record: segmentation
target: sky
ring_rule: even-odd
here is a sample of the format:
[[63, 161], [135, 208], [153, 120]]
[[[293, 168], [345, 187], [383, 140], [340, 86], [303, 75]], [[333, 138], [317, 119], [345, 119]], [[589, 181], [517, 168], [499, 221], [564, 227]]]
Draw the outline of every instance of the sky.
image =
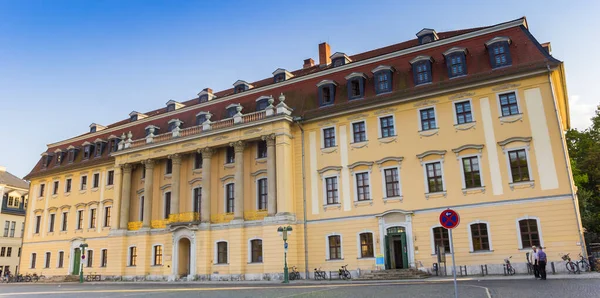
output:
[[333, 52], [339, 51], [351, 55], [411, 39], [424, 27], [444, 31], [491, 25], [526, 16], [530, 30], [539, 42], [551, 41], [553, 57], [565, 62], [572, 126], [579, 129], [588, 127], [595, 108], [600, 102], [596, 88], [598, 77], [593, 67], [600, 42], [596, 32], [600, 27], [600, 1], [515, 1], [509, 0], [484, 3], [489, 1], [426, 1], [427, 5], [412, 1], [314, 1], [310, 0], [296, 1], [156, 1], [150, 0], [54, 1], [0, 0], [0, 165], [6, 166], [9, 172], [21, 177], [31, 170], [48, 144], [88, 132], [90, 123], [109, 124], [127, 118], [132, 110], [143, 112], [162, 107], [169, 100], [183, 101], [194, 98], [203, 88], [209, 87], [216, 91], [228, 88], [239, 78], [250, 82], [268, 77], [279, 67], [291, 70], [300, 69], [305, 58], [318, 59], [318, 43], [329, 42]]

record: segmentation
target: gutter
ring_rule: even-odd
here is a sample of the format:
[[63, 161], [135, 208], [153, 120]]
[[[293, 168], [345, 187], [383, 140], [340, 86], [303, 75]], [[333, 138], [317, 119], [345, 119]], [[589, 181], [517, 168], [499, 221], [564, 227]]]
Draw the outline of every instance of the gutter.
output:
[[308, 263], [307, 226], [307, 210], [306, 203], [307, 205], [306, 194], [305, 157], [305, 131], [299, 121], [302, 121], [302, 117], [295, 117], [293, 120], [301, 131], [301, 135], [302, 155], [301, 159], [302, 165], [302, 180], [303, 202], [303, 230], [304, 242], [305, 274], [305, 278], [308, 279], [309, 274]]

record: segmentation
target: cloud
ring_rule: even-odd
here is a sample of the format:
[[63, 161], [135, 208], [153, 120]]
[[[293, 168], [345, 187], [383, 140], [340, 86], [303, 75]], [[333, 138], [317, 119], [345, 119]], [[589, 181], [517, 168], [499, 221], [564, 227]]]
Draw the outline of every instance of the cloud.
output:
[[579, 95], [573, 95], [569, 97], [569, 102], [571, 122], [571, 127], [579, 130], [583, 130], [591, 126], [591, 119], [594, 115], [594, 113], [596, 106], [590, 103], [583, 102]]

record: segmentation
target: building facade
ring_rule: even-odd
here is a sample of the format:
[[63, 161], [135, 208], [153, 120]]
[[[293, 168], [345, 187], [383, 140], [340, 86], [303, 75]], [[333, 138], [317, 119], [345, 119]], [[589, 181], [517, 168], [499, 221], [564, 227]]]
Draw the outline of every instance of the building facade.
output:
[[21, 256], [25, 222], [25, 211], [27, 206], [28, 198], [29, 184], [25, 181], [8, 172], [5, 167], [0, 166], [0, 197], [2, 200], [0, 210], [0, 222], [3, 226], [2, 233], [0, 239], [0, 276], [5, 276], [6, 273], [15, 274], [19, 272], [19, 260]]
[[[524, 268], [525, 252], [533, 245], [546, 246], [550, 261], [560, 261], [559, 253], [577, 254], [585, 249], [563, 132], [569, 128], [569, 111], [563, 63], [550, 55], [550, 44], [540, 44], [530, 33], [525, 18], [491, 26], [446, 32], [423, 28], [413, 40], [350, 56], [340, 52], [331, 54], [328, 43], [319, 44], [319, 63], [306, 58], [303, 68], [292, 72], [279, 68], [269, 78], [252, 83], [238, 79], [233, 88], [215, 93], [208, 87], [186, 102], [168, 101], [165, 107], [147, 113], [131, 112], [128, 119], [106, 126], [91, 124], [89, 133], [49, 145], [30, 175], [32, 199], [27, 211], [22, 267], [49, 275], [77, 274], [80, 265], [105, 276], [171, 279], [188, 276], [197, 279], [281, 279], [284, 247], [277, 227], [290, 226], [288, 264], [303, 271], [315, 268], [334, 270], [347, 263], [353, 274], [376, 269], [376, 257], [383, 256], [385, 268], [414, 268], [430, 271], [440, 248], [450, 253], [449, 233], [438, 224], [439, 213], [450, 206], [461, 214], [461, 224], [453, 233], [457, 264], [476, 270], [486, 263], [491, 272], [501, 272], [503, 259], [514, 254], [517, 268]], [[89, 244], [83, 265], [79, 244]]]

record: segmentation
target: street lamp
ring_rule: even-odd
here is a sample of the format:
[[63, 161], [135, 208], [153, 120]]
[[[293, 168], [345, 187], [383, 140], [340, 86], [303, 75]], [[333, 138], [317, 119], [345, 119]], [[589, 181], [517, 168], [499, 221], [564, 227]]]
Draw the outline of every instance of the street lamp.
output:
[[88, 244], [84, 243], [79, 245], [79, 247], [82, 254], [81, 255], [80, 271], [79, 278], [79, 282], [82, 283], [83, 283], [83, 260], [85, 260], [85, 250], [88, 246]]
[[288, 232], [292, 232], [292, 227], [290, 226], [286, 226], [288, 227], [279, 227], [277, 231], [282, 234], [282, 236], [284, 243], [284, 279], [283, 283], [289, 283], [289, 278], [287, 262], [287, 257], [288, 243], [287, 245]]

